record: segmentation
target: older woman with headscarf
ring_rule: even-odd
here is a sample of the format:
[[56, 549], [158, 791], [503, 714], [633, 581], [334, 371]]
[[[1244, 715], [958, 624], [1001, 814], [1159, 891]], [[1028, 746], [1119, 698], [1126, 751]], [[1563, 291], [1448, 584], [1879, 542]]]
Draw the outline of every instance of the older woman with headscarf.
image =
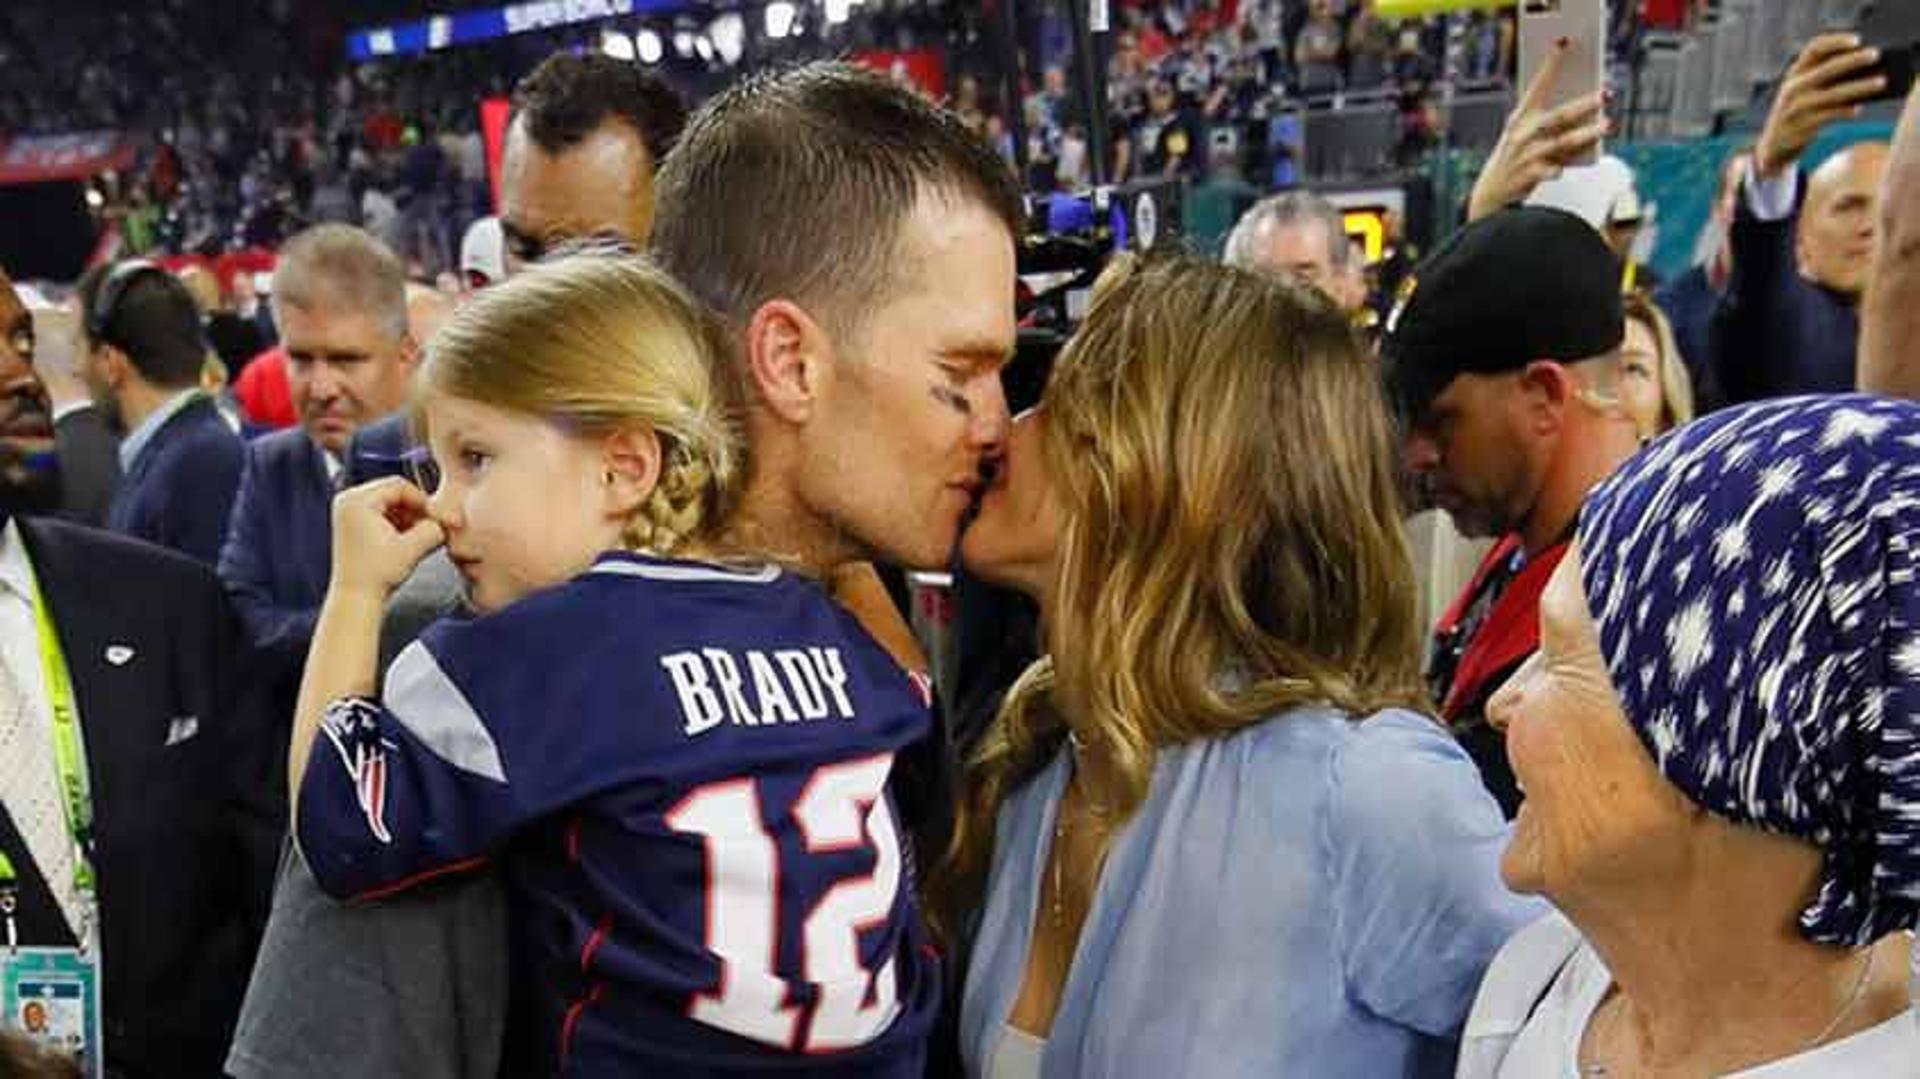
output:
[[1572, 548], [1541, 598], [1542, 649], [1490, 702], [1527, 800], [1501, 864], [1510, 886], [1547, 895], [1562, 912], [1517, 934], [1492, 965], [1465, 1030], [1460, 1077], [1611, 1076], [1920, 1077], [1920, 1018], [1908, 1007], [1908, 952], [1920, 896], [1920, 405], [1862, 397], [1785, 399], [1715, 414], [1657, 442], [1589, 496]]

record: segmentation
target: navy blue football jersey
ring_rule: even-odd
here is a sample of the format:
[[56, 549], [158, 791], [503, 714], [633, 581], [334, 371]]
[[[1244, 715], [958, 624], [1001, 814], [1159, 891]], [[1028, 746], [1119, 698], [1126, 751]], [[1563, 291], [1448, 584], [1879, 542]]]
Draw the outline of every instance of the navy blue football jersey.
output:
[[772, 567], [753, 570], [611, 553], [580, 577], [472, 622], [436, 624], [391, 663], [378, 701], [345, 701], [328, 710], [299, 793], [298, 841], [320, 885], [336, 897], [371, 898], [499, 856], [514, 896], [518, 998], [540, 1013], [514, 1015], [510, 1037], [554, 1074], [917, 1076], [938, 1000], [939, 970], [916, 915], [904, 838], [886, 788], [895, 753], [929, 731], [928, 694], [816, 583]]

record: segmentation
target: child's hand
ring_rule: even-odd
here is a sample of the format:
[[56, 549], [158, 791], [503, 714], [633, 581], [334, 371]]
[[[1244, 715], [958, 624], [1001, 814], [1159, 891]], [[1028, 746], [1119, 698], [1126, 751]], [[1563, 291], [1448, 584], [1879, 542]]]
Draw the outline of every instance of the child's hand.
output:
[[410, 481], [390, 476], [343, 491], [332, 501], [333, 559], [331, 587], [388, 594], [404, 582], [421, 560], [445, 541], [442, 528], [426, 514], [428, 496]]

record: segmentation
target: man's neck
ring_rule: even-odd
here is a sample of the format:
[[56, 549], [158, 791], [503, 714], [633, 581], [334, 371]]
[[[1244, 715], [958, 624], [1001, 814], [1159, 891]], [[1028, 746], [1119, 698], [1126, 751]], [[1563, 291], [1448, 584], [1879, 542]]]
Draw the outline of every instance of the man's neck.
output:
[[722, 530], [714, 556], [766, 558], [823, 579], [834, 567], [864, 557], [842, 532], [807, 509], [791, 488], [770, 481], [763, 475], [750, 476], [739, 502]]
[[1562, 433], [1562, 451], [1549, 469], [1530, 513], [1519, 530], [1526, 554], [1532, 556], [1562, 540], [1575, 521], [1587, 494], [1639, 450], [1639, 441], [1632, 422], [1622, 417], [1594, 416], [1590, 422], [1574, 426]]
[[129, 380], [118, 392], [118, 409], [125, 427], [129, 431], [137, 430], [149, 417], [180, 395], [191, 390], [192, 386], [170, 387], [158, 387], [137, 378]]

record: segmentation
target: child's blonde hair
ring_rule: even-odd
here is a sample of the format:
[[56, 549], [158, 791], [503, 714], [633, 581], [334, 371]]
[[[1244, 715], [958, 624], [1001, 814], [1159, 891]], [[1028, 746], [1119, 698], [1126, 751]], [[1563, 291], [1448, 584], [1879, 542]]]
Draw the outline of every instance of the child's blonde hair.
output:
[[653, 431], [661, 442], [662, 460], [658, 484], [623, 532], [629, 548], [666, 554], [692, 540], [708, 538], [724, 516], [744, 461], [735, 434], [736, 403], [728, 398], [729, 379], [714, 377], [727, 348], [717, 322], [668, 275], [641, 257], [580, 254], [532, 267], [478, 294], [435, 335], [419, 382], [422, 394], [441, 394], [542, 418], [576, 435], [593, 436], [639, 427]]

